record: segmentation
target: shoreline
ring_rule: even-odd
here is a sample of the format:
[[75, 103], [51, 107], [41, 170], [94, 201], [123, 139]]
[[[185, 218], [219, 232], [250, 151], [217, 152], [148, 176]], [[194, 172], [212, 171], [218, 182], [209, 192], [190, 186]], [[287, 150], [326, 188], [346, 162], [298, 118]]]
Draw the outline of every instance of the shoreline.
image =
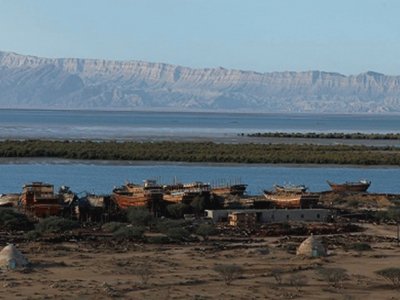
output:
[[73, 108], [63, 107], [59, 108], [55, 107], [50, 108], [46, 107], [41, 107], [39, 106], [35, 108], [22, 106], [10, 107], [0, 107], [0, 110], [8, 111], [12, 110], [31, 111], [54, 111], [77, 112], [79, 111], [84, 112], [122, 112], [165, 113], [179, 113], [186, 114], [184, 113], [215, 114], [225, 114], [266, 115], [283, 115], [306, 116], [315, 115], [338, 116], [342, 115], [345, 116], [400, 116], [400, 112], [327, 112], [323, 113], [317, 112], [291, 112], [289, 113], [282, 111], [271, 112], [267, 111], [258, 112], [260, 111], [248, 110], [244, 109], [240, 111], [233, 109], [224, 109], [216, 111], [215, 109], [188, 109], [178, 110], [174, 108], [162, 107], [155, 108], [147, 107], [139, 107], [131, 109], [123, 109], [120, 107], [109, 107], [87, 108], [78, 108], [80, 107]]
[[334, 164], [295, 164], [291, 163], [285, 164], [280, 163], [278, 164], [268, 164], [256, 163], [252, 164], [246, 163], [227, 163], [205, 162], [191, 162], [169, 161], [153, 161], [149, 160], [137, 161], [129, 160], [125, 161], [117, 160], [96, 160], [74, 159], [34, 157], [26, 158], [28, 157], [20, 157], [10, 158], [0, 157], [0, 165], [33, 165], [37, 164], [58, 165], [80, 165], [113, 166], [172, 166], [170, 165], [179, 166], [196, 166], [219, 167], [252, 167], [291, 168], [315, 168], [350, 169], [400, 169], [400, 165], [356, 165], [348, 164], [344, 165]]
[[0, 142], [10, 141], [26, 141], [31, 140], [46, 141], [50, 141], [91, 142], [112, 142], [114, 141], [119, 143], [136, 142], [142, 143], [153, 142], [170, 142], [207, 143], [211, 143], [233, 145], [240, 145], [253, 144], [266, 145], [270, 144], [277, 145], [281, 144], [288, 145], [310, 145], [333, 146], [341, 145], [348, 146], [384, 147], [400, 147], [400, 140], [348, 139], [309, 138], [279, 137], [253, 137], [230, 133], [212, 136], [202, 136], [178, 135], [174, 136], [168, 135], [154, 135], [123, 137], [84, 138], [62, 137], [55, 138], [49, 137], [31, 137], [22, 135], [12, 137], [0, 135]]

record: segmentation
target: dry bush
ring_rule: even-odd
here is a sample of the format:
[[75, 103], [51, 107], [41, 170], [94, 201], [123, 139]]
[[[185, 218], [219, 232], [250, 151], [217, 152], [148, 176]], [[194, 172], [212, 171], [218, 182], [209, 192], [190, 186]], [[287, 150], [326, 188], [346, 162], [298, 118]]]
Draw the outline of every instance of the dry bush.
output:
[[150, 279], [154, 276], [154, 272], [151, 266], [148, 262], [142, 262], [144, 263], [137, 264], [134, 268], [133, 273], [140, 278], [140, 280], [143, 285], [147, 285]]
[[275, 268], [271, 270], [271, 274], [274, 278], [277, 284], [282, 284], [282, 278], [283, 270], [279, 268]]
[[392, 283], [392, 284], [395, 288], [399, 288], [400, 286], [400, 268], [392, 267], [388, 268], [387, 268], [376, 271], [375, 273], [380, 276]]
[[336, 287], [342, 286], [342, 282], [346, 279], [348, 278], [347, 272], [345, 269], [341, 268], [320, 268], [316, 270], [317, 273], [322, 279]]
[[305, 286], [307, 284], [308, 280], [306, 276], [299, 274], [292, 274], [289, 278], [289, 284], [294, 287], [295, 287], [299, 290], [300, 288]]
[[242, 272], [243, 272], [243, 268], [240, 266], [233, 264], [221, 264], [223, 265], [218, 265], [214, 266], [213, 270], [220, 274], [226, 285], [230, 285], [233, 280], [237, 279]]

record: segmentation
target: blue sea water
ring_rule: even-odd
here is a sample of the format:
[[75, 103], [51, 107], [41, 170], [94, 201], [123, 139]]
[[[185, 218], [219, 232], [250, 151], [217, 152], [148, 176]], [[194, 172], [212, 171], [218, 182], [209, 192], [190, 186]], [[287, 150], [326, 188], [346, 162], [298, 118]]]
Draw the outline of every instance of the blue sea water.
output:
[[111, 193], [113, 187], [122, 185], [127, 181], [139, 183], [146, 179], [156, 179], [159, 183], [168, 184], [176, 180], [186, 183], [196, 181], [208, 182], [213, 185], [220, 185], [226, 183], [247, 183], [249, 194], [261, 194], [263, 189], [271, 189], [274, 184], [305, 184], [313, 191], [319, 191], [330, 190], [326, 180], [337, 182], [352, 181], [362, 179], [368, 179], [372, 181], [369, 191], [384, 193], [400, 193], [400, 168], [383, 168], [379, 167], [369, 168], [320, 166], [318, 167], [298, 166], [248, 165], [225, 165], [166, 163], [126, 163], [118, 164], [107, 162], [99, 162], [95, 164], [91, 162], [74, 162], [59, 160], [48, 162], [17, 162], [0, 164], [0, 193], [20, 192], [23, 183], [34, 181], [52, 182], [55, 186], [68, 185], [76, 192]]
[[161, 136], [168, 137], [208, 137], [235, 136], [240, 133], [273, 132], [279, 131], [290, 132], [354, 132], [373, 133], [400, 132], [400, 116], [396, 115], [328, 115], [306, 114], [252, 114], [238, 113], [154, 112], [82, 111], [4, 110], [0, 111], [0, 139], [13, 138], [104, 139], [133, 139], [143, 137]]
[[[67, 139], [120, 139], [124, 140], [162, 136], [166, 138], [195, 137], [216, 138], [236, 135], [242, 133], [282, 131], [289, 132], [371, 132], [378, 133], [393, 132], [400, 133], [400, 117], [396, 115], [327, 115], [293, 114], [190, 113], [160, 112], [126, 112], [80, 111], [12, 110], [0, 110], [0, 139], [15, 138], [21, 139], [32, 138]], [[141, 182], [146, 179], [156, 179], [162, 183], [171, 183], [175, 178], [181, 182], [201, 181], [219, 184], [226, 182], [240, 182], [249, 184], [249, 193], [258, 194], [276, 184], [306, 184], [313, 191], [321, 191], [329, 189], [326, 180], [341, 182], [368, 179], [372, 181], [370, 192], [400, 193], [400, 168], [379, 168], [330, 167], [326, 166], [315, 167], [293, 166], [245, 165], [173, 164], [147, 163], [143, 164], [121, 163], [57, 161], [48, 162], [39, 160], [32, 161], [0, 162], [0, 193], [20, 192], [22, 184], [33, 181], [52, 182], [55, 186], [68, 185], [76, 192], [85, 191], [100, 193], [110, 193], [113, 187], [121, 185], [126, 181]]]

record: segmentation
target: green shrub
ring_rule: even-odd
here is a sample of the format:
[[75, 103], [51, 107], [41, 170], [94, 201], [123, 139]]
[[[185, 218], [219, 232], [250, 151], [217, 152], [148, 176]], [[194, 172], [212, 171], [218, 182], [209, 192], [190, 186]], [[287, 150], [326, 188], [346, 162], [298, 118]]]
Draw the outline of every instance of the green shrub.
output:
[[359, 243], [355, 243], [348, 245], [344, 246], [349, 250], [353, 250], [361, 252], [362, 251], [368, 251], [372, 250], [371, 246], [367, 243], [357, 242]]
[[120, 228], [113, 232], [113, 236], [118, 239], [129, 239], [142, 240], [144, 235], [145, 229], [144, 227], [120, 227]]
[[134, 225], [141, 226], [148, 226], [152, 223], [154, 218], [152, 214], [145, 208], [130, 207], [127, 211], [127, 218], [130, 223]]
[[167, 211], [170, 216], [177, 219], [183, 218], [184, 214], [190, 213], [191, 211], [191, 207], [187, 204], [181, 203], [177, 203], [175, 204], [171, 204], [167, 206]]
[[[381, 147], [371, 146], [344, 145], [280, 144], [260, 144], [256, 143], [234, 144], [195, 142], [119, 142], [111, 141], [107, 142], [75, 141], [66, 142], [60, 141], [42, 141], [38, 140], [16, 141], [9, 140], [0, 142], [0, 157], [58, 157], [80, 159], [146, 160], [165, 161], [209, 162], [286, 163], [335, 164], [382, 165], [400, 165], [400, 150], [394, 146]], [[350, 136], [345, 134], [346, 139]]]
[[209, 224], [201, 224], [196, 230], [196, 234], [201, 236], [205, 239], [209, 238], [207, 237], [210, 236], [218, 234], [216, 229], [213, 225]]
[[209, 208], [210, 204], [210, 200], [209, 197], [203, 196], [197, 196], [191, 201], [190, 206], [192, 207], [193, 211], [196, 215], [199, 215], [203, 213], [205, 209]]
[[190, 234], [190, 232], [183, 228], [178, 227], [174, 228], [171, 228], [167, 230], [167, 234], [166, 232], [168, 238], [173, 241], [185, 241], [189, 240]]
[[147, 238], [147, 242], [153, 244], [166, 244], [170, 242], [170, 239], [165, 235], [157, 235], [155, 236], [151, 236]]
[[351, 200], [346, 204], [350, 207], [355, 208], [356, 208], [360, 206], [361, 202], [359, 200], [353, 199]]
[[183, 220], [179, 220], [164, 218], [166, 219], [161, 219], [157, 220], [157, 222], [155, 226], [157, 231], [163, 233], [167, 233], [168, 230], [172, 228], [186, 227], [187, 221]]
[[126, 227], [127, 224], [126, 223], [118, 222], [110, 222], [102, 225], [102, 228], [104, 231], [112, 233], [118, 230], [123, 227]]
[[28, 219], [26, 215], [20, 213], [13, 209], [9, 208], [0, 208], [0, 225], [3, 229], [8, 230], [30, 230], [34, 228], [34, 224]]
[[66, 231], [74, 229], [79, 227], [79, 223], [78, 222], [73, 220], [67, 219], [60, 217], [52, 216], [41, 220], [35, 227], [37, 231], [41, 233], [54, 232], [60, 233]]
[[375, 212], [374, 216], [376, 220], [383, 222], [388, 221], [400, 221], [400, 211], [399, 207], [391, 207], [393, 208], [388, 208], [388, 210], [384, 211], [379, 211]]
[[32, 230], [30, 231], [25, 234], [25, 238], [32, 241], [37, 239], [41, 237], [42, 235], [41, 233], [36, 230]]

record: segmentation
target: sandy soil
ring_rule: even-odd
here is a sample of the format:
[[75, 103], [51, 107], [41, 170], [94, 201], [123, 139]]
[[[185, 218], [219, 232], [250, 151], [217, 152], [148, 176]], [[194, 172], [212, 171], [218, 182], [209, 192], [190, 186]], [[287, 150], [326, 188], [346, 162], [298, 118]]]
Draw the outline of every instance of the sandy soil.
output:
[[[386, 267], [400, 267], [400, 249], [395, 241], [396, 227], [388, 225], [375, 225], [367, 224], [365, 232], [340, 235], [328, 235], [320, 237], [328, 248], [330, 255], [325, 258], [309, 259], [296, 256], [291, 250], [306, 237], [229, 237], [219, 236], [203, 242], [179, 245], [157, 245], [107, 241], [101, 242], [79, 242], [75, 240], [56, 244], [47, 242], [23, 242], [16, 245], [34, 265], [29, 271], [2, 271], [0, 279], [1, 292], [0, 299], [109, 299], [113, 298], [128, 299], [399, 299], [399, 292], [388, 283], [373, 272]], [[348, 278], [336, 287], [320, 278], [315, 270], [319, 267], [339, 267], [347, 270]], [[243, 268], [243, 272], [230, 285], [226, 285], [218, 273], [212, 269], [216, 264], [237, 264]], [[361, 252], [345, 250], [344, 246], [354, 242], [365, 242], [371, 245], [374, 250]], [[274, 268], [282, 271], [282, 284], [278, 283], [270, 273]], [[148, 270], [149, 281], [144, 284], [142, 276], [145, 272], [138, 272], [138, 265]], [[291, 278], [298, 273], [304, 282], [297, 284], [291, 283]]]

